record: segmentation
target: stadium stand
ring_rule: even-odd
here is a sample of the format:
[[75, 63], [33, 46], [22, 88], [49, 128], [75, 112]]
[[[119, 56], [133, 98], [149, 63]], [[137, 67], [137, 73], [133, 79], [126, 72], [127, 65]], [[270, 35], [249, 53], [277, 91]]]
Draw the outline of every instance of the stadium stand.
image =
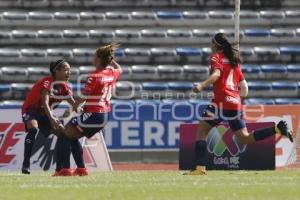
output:
[[[28, 87], [37, 80], [48, 73], [49, 62], [59, 58], [68, 60], [72, 68], [72, 74], [70, 80], [74, 89], [81, 88], [81, 79], [77, 84], [76, 77], [90, 72], [95, 68], [91, 66], [94, 51], [97, 47], [112, 41], [118, 41], [122, 44], [115, 56], [123, 67], [123, 73], [121, 80], [116, 89], [115, 99], [139, 99], [148, 94], [152, 99], [157, 91], [162, 95], [158, 99], [163, 99], [167, 97], [166, 93], [183, 92], [185, 100], [191, 98], [190, 90], [195, 82], [203, 80], [209, 73], [209, 39], [215, 32], [223, 32], [233, 40], [234, 34], [232, 4], [216, 0], [209, 1], [149, 0], [133, 1], [129, 0], [88, 0], [84, 1], [76, 0], [51, 0], [5, 0], [0, 2], [1, 11], [0, 18], [0, 41], [2, 45], [0, 49], [0, 92], [2, 101], [24, 100]], [[300, 58], [300, 2], [288, 0], [280, 1], [242, 1], [241, 20], [241, 45], [240, 50], [244, 63], [242, 67], [245, 77], [249, 80], [250, 94], [247, 104], [269, 104], [298, 103], [299, 92]], [[135, 89], [134, 95], [129, 95], [131, 87]], [[169, 97], [177, 98], [175, 94]], [[212, 91], [210, 87], [206, 92]], [[270, 10], [275, 7], [275, 11]]]

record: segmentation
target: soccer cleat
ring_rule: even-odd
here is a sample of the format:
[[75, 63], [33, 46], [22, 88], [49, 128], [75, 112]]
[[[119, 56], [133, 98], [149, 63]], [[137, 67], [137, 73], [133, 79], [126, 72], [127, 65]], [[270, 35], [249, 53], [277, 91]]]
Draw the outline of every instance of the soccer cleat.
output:
[[72, 176], [73, 174], [72, 175], [72, 170], [69, 168], [62, 168], [59, 172], [55, 172], [52, 176]]
[[206, 175], [206, 167], [204, 166], [197, 166], [196, 169], [186, 173], [183, 174], [185, 175]]
[[286, 121], [281, 120], [276, 126], [276, 132], [279, 132], [280, 134], [285, 136], [288, 137], [291, 142], [293, 142], [292, 131], [289, 129], [287, 124]]
[[88, 172], [86, 168], [76, 168], [73, 173], [73, 176], [87, 176], [88, 174]]
[[30, 173], [29, 168], [23, 167], [22, 166], [22, 171], [21, 169], [22, 174], [26, 174], [29, 175]]

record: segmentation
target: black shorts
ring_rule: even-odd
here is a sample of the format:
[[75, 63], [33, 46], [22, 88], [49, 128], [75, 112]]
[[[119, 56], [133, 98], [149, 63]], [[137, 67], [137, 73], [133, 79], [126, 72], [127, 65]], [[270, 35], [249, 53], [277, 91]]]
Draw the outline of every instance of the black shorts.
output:
[[71, 123], [73, 126], [77, 126], [84, 131], [83, 132], [84, 136], [85, 136], [88, 138], [92, 137], [94, 135], [98, 132], [102, 130], [108, 121], [108, 113], [82, 113], [80, 116], [74, 117], [71, 119]]
[[232, 131], [236, 131], [246, 127], [245, 120], [244, 121], [243, 111], [239, 110], [222, 110], [217, 108], [213, 105], [209, 105], [204, 111], [202, 115], [203, 120], [212, 126], [216, 126], [217, 125], [221, 122], [223, 121], [227, 121]]
[[38, 123], [38, 127], [40, 132], [46, 137], [47, 137], [51, 134], [52, 126], [50, 122], [50, 121], [46, 115], [37, 112], [31, 111], [26, 111], [22, 116], [23, 123], [25, 124], [25, 128], [26, 132], [28, 132], [27, 123], [27, 121], [34, 120], [36, 120]]

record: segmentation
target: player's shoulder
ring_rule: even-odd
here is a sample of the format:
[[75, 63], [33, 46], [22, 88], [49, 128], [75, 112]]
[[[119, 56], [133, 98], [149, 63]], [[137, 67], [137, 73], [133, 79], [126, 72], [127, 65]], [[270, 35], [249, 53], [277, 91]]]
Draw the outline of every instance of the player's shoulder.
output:
[[218, 61], [223, 58], [223, 54], [219, 52], [211, 54], [210, 58], [211, 58], [212, 61]]
[[48, 76], [46, 76], [40, 79], [37, 83], [37, 84], [41, 84], [45, 87], [47, 87], [51, 85], [54, 80], [52, 76], [50, 75]]

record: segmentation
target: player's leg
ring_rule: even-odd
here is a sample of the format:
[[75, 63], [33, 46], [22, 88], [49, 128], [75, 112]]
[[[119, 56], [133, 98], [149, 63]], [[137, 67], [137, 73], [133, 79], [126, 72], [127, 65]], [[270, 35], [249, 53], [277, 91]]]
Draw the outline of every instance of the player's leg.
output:
[[38, 123], [37, 121], [32, 114], [28, 113], [29, 114], [25, 113], [23, 117], [23, 121], [25, 125], [26, 131], [27, 134], [26, 134], [24, 142], [24, 159], [22, 165], [22, 173], [25, 174], [30, 174], [30, 170], [29, 172], [30, 166], [30, 159], [32, 152], [32, 151], [36, 136], [39, 130], [38, 127]]
[[206, 173], [207, 157], [207, 146], [206, 139], [208, 134], [211, 129], [219, 123], [220, 123], [221, 119], [218, 117], [218, 113], [216, 113], [216, 109], [213, 105], [209, 105], [202, 114], [203, 120], [199, 122], [197, 129], [196, 135], [195, 150], [195, 157], [196, 165], [194, 170], [187, 174], [194, 175], [202, 175]]
[[70, 139], [71, 147], [71, 151], [75, 162], [77, 166], [76, 170], [73, 173], [73, 175], [84, 176], [88, 175], [88, 172], [86, 168], [85, 169], [85, 165], [83, 157], [83, 149], [81, 144], [78, 139], [72, 139], [71, 141]]

